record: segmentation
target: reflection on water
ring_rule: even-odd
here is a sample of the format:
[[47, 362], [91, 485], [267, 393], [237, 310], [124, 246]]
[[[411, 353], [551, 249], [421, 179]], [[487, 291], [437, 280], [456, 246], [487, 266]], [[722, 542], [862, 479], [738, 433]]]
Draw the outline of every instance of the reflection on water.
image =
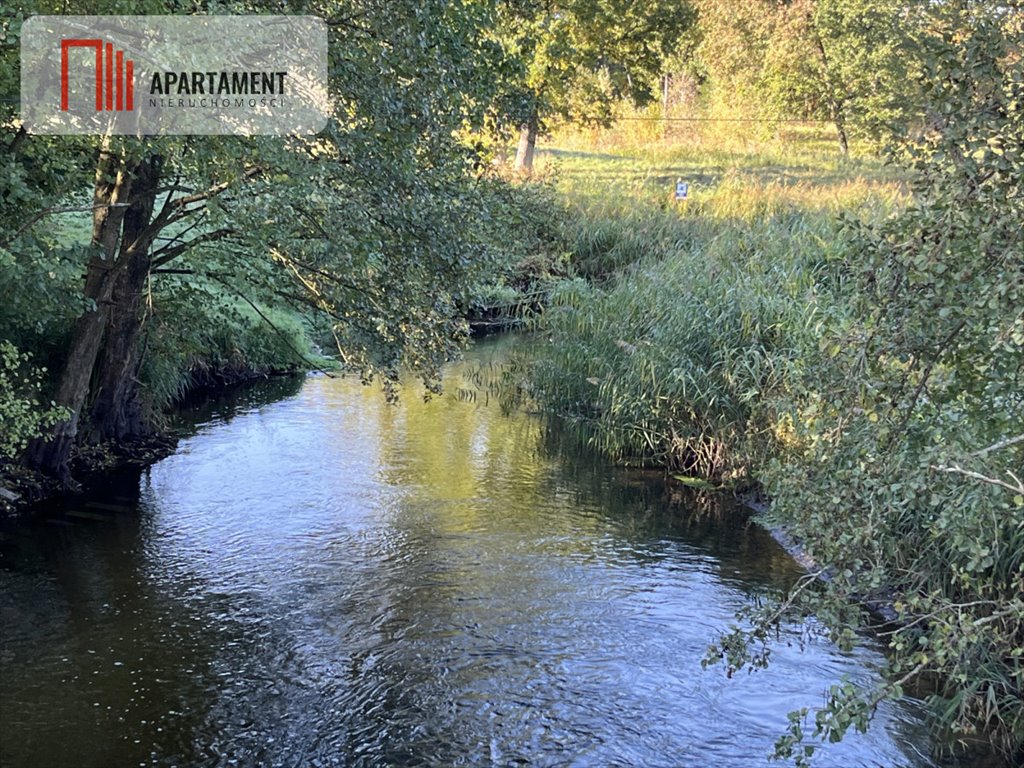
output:
[[[395, 408], [353, 379], [311, 378], [284, 399], [265, 404], [249, 395], [204, 414], [176, 453], [144, 473], [28, 524], [7, 525], [0, 535], [0, 618], [3, 622], [0, 763], [6, 766], [261, 765], [272, 766], [452, 766], [457, 765], [762, 766], [791, 709], [821, 703], [825, 688], [842, 673], [868, 680], [880, 657], [867, 648], [845, 656], [827, 645], [780, 647], [771, 670], [727, 681], [720, 670], [700, 670], [705, 645], [742, 604], [779, 589], [798, 575], [791, 561], [764, 533], [735, 516], [703, 516], [667, 504], [661, 482], [618, 473], [597, 459], [546, 441], [536, 420], [521, 414], [504, 415], [484, 394], [457, 396], [473, 388], [464, 365], [449, 375], [448, 394], [425, 404], [414, 390]], [[818, 764], [837, 766], [927, 766], [927, 740], [911, 705], [885, 705], [872, 732], [826, 748]], [[471, 355], [479, 365], [508, 341], [478, 345]]]

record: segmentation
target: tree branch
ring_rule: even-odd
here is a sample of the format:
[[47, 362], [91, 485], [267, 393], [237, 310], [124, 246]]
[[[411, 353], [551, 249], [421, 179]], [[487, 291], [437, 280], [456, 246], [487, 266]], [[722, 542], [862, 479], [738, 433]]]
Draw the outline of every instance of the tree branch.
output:
[[55, 208], [50, 208], [44, 209], [34, 215], [20, 228], [6, 240], [0, 242], [0, 247], [5, 248], [19, 237], [39, 221], [47, 216], [66, 213], [81, 212], [92, 212], [99, 209], [116, 208], [127, 208], [129, 204], [125, 203], [113, 203], [79, 207]]
[[921, 379], [912, 396], [899, 428], [894, 434], [902, 433], [908, 425], [918, 401], [927, 384], [934, 367], [955, 338], [966, 325], [967, 319], [962, 319], [939, 345], [932, 360], [931, 359], [923, 371]]
[[989, 453], [1003, 449], [1019, 443], [1024, 442], [1024, 435], [1020, 435], [1015, 437], [1002, 440], [991, 445], [972, 454], [974, 456], [983, 457]]
[[155, 269], [161, 267], [191, 248], [199, 242], [221, 240], [236, 232], [231, 228], [223, 228], [193, 238], [187, 241], [181, 242], [176, 245], [169, 244], [162, 247], [152, 254], [151, 269]]
[[1007, 469], [1006, 474], [1017, 484], [1014, 485], [997, 478], [993, 478], [974, 471], [965, 469], [957, 465], [946, 466], [936, 465], [929, 465], [929, 468], [935, 471], [958, 474], [1007, 489], [1007, 490], [1024, 495], [1024, 482], [1011, 471]]
[[203, 191], [190, 194], [172, 200], [169, 195], [160, 213], [151, 223], [150, 227], [157, 231], [193, 212], [186, 207], [198, 202], [205, 202], [219, 195], [230, 188], [238, 182], [247, 180], [257, 175], [263, 171], [261, 167], [255, 166], [245, 170], [240, 177], [216, 184]]

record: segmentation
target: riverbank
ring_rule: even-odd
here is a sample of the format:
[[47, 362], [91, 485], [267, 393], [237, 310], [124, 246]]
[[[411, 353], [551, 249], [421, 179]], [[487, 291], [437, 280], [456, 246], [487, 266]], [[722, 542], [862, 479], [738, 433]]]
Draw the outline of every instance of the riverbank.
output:
[[71, 451], [69, 468], [76, 485], [69, 489], [57, 479], [26, 467], [15, 461], [0, 461], [0, 517], [9, 518], [29, 514], [34, 510], [62, 499], [71, 499], [102, 486], [107, 475], [127, 470], [143, 469], [172, 454], [177, 448], [180, 437], [167, 427], [179, 412], [194, 408], [201, 402], [212, 402], [239, 389], [276, 378], [296, 378], [305, 376], [306, 371], [293, 366], [263, 370], [235, 366], [229, 369], [204, 368], [189, 377], [190, 383], [161, 417], [161, 428], [148, 435], [97, 444], [78, 444]]
[[[829, 274], [843, 264], [840, 215], [854, 211], [876, 221], [901, 204], [903, 182], [893, 172], [869, 160], [846, 162], [798, 144], [766, 147], [754, 152], [639, 146], [612, 152], [554, 149], [542, 156], [541, 168], [551, 168], [569, 210], [567, 239], [574, 275], [556, 288], [540, 329], [552, 337], [530, 377], [532, 392], [545, 406], [586, 429], [599, 448], [626, 464], [654, 463], [675, 472], [733, 486], [753, 481], [751, 466], [765, 464], [765, 443], [784, 436], [773, 415], [759, 406], [768, 396], [782, 395], [802, 356], [810, 351], [838, 293]], [[688, 198], [677, 202], [673, 197], [676, 179], [690, 180]]]
[[148, 437], [76, 448], [71, 455], [71, 473], [79, 487], [75, 489], [67, 489], [56, 479], [13, 463], [0, 464], [0, 517], [13, 517], [30, 513], [37, 505], [75, 496], [102, 484], [105, 474], [133, 468], [144, 468], [173, 453], [177, 445], [177, 438], [166, 435], [153, 435]]
[[[925, 677], [939, 680], [933, 700], [936, 726], [951, 743], [981, 731], [1010, 759], [1024, 746], [1023, 670], [1018, 651], [1024, 641], [1024, 571], [1024, 491], [1012, 469], [1024, 465], [1019, 425], [1024, 419], [1011, 374], [1023, 361], [1018, 304], [1001, 298], [980, 309], [971, 296], [1020, 295], [1024, 281], [1011, 216], [997, 226], [948, 221], [946, 205], [922, 205], [951, 193], [956, 169], [917, 178], [863, 159], [845, 162], [784, 145], [745, 154], [663, 146], [599, 149], [578, 144], [548, 153], [576, 222], [569, 239], [576, 275], [557, 290], [539, 328], [551, 341], [524, 369], [527, 391], [542, 407], [574, 424], [590, 443], [624, 464], [654, 465], [719, 486], [760, 488], [771, 503], [758, 518], [771, 529], [782, 530], [829, 579], [806, 584], [781, 603], [753, 614], [749, 628], [728, 634], [717, 647], [730, 670], [761, 664], [778, 620], [815, 613], [844, 648], [872, 621], [864, 602], [888, 604], [889, 682], [874, 691], [838, 686], [807, 730], [828, 738], [867, 724], [876, 702]], [[917, 254], [921, 238], [953, 236], [970, 248], [974, 238], [993, 238], [1005, 272], [978, 272], [953, 255]], [[785, 757], [802, 747], [804, 713], [778, 747]], [[676, 179], [690, 180], [690, 196], [683, 202], [670, 197]]]

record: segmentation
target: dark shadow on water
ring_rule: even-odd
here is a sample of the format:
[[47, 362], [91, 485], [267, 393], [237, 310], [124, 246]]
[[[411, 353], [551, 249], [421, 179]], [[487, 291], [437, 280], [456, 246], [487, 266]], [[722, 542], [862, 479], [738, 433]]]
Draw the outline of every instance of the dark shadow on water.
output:
[[259, 379], [234, 386], [220, 392], [210, 393], [197, 393], [185, 400], [176, 410], [170, 419], [173, 429], [183, 435], [190, 434], [198, 425], [212, 421], [226, 421], [236, 416], [298, 394], [306, 380], [307, 375], [296, 374]]

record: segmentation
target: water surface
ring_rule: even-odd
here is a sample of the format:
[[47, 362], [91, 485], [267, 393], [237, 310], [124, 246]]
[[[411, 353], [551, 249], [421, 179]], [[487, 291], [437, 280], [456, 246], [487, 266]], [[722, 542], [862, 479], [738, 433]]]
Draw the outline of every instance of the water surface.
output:
[[[791, 709], [819, 704], [839, 674], [870, 682], [881, 657], [867, 646], [847, 655], [820, 641], [802, 650], [783, 641], [769, 670], [727, 680], [721, 668], [700, 669], [704, 649], [740, 606], [784, 588], [800, 571], [770, 538], [738, 514], [710, 514], [676, 501], [660, 480], [622, 473], [585, 452], [545, 438], [538, 421], [522, 413], [506, 414], [468, 376], [504, 344], [483, 343], [449, 375], [446, 395], [425, 404], [414, 389], [395, 407], [354, 379], [313, 377], [284, 391], [245, 393], [193, 413], [194, 427], [175, 453], [142, 474], [112, 479], [109, 489], [0, 531], [0, 763], [11, 768], [146, 766], [762, 766]], [[825, 748], [816, 764], [824, 766], [929, 766], [928, 743], [915, 705], [883, 705], [871, 732]]]

